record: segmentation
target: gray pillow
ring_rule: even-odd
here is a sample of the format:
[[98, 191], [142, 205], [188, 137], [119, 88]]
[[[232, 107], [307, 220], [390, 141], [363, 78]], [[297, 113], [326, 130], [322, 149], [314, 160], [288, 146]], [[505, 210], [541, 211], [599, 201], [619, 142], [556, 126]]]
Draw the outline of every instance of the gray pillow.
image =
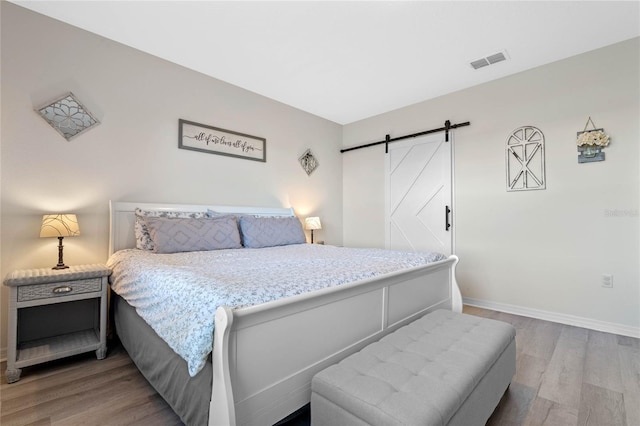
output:
[[263, 217], [241, 216], [239, 220], [242, 237], [243, 245], [248, 248], [257, 248], [286, 245], [306, 243], [306, 238], [300, 222], [297, 217]]
[[224, 249], [236, 249], [242, 247], [236, 218], [230, 216], [213, 218], [179, 218], [145, 217], [145, 222], [154, 245], [153, 252], [158, 253], [171, 253], [197, 251], [204, 251]]
[[188, 212], [145, 210], [139, 208], [135, 208], [135, 224], [134, 229], [136, 241], [136, 248], [143, 250], [154, 251], [154, 245], [144, 220], [145, 217], [183, 218], [200, 218], [207, 217], [207, 212]]

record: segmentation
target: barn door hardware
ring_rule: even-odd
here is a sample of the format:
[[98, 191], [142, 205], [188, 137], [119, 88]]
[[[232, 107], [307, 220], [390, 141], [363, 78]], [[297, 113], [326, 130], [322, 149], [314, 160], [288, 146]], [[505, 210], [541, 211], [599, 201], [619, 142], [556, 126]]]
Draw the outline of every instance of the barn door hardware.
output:
[[451, 224], [449, 219], [450, 217], [451, 209], [446, 204], [445, 209], [445, 230], [448, 231], [450, 230]]
[[348, 148], [342, 149], [339, 151], [343, 153], [350, 151], [382, 144], [386, 144], [386, 152], [388, 152], [388, 144], [392, 142], [399, 141], [404, 139], [413, 138], [429, 134], [441, 132], [445, 131], [445, 141], [448, 142], [449, 140], [449, 131], [456, 128], [461, 127], [469, 126], [471, 122], [465, 122], [456, 124], [452, 124], [448, 119], [445, 123], [444, 127], [429, 130], [399, 137], [391, 138], [387, 134], [385, 140]]

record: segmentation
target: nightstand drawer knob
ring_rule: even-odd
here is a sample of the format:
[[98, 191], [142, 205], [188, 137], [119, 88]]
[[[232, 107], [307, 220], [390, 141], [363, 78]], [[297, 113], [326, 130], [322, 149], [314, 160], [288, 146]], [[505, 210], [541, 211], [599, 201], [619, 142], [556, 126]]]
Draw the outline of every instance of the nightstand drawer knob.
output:
[[52, 292], [55, 294], [59, 294], [68, 293], [72, 291], [73, 289], [69, 286], [61, 286], [53, 289]]

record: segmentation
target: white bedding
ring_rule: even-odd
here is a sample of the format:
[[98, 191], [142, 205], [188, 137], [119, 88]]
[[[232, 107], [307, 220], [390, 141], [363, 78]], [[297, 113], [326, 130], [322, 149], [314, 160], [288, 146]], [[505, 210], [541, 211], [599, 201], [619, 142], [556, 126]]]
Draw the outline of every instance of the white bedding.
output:
[[171, 348], [187, 362], [190, 376], [195, 376], [203, 367], [212, 348], [215, 310], [221, 305], [236, 308], [253, 305], [418, 266], [445, 259], [443, 254], [405, 252], [376, 249], [353, 249], [307, 244], [282, 246], [256, 249], [235, 249], [168, 254], [160, 254], [134, 249], [121, 250], [111, 256], [107, 265], [114, 271], [110, 279], [113, 290], [125, 299]]

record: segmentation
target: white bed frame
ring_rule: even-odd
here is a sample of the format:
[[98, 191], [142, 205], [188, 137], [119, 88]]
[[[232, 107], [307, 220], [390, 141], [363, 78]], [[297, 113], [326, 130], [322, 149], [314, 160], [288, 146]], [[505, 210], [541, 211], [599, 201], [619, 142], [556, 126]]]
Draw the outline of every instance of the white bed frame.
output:
[[[455, 278], [456, 255], [448, 259], [416, 268], [237, 310], [221, 307], [216, 311], [213, 355], [213, 382], [208, 425], [273, 424], [308, 403], [311, 395], [310, 385], [313, 375], [381, 337], [430, 311], [441, 308], [462, 312], [462, 300]], [[205, 211], [209, 209], [220, 212], [270, 216], [294, 216], [293, 209], [139, 203], [131, 202], [110, 202], [110, 239], [109, 254], [121, 249], [135, 247], [134, 226], [136, 207], [146, 210], [185, 211]]]

